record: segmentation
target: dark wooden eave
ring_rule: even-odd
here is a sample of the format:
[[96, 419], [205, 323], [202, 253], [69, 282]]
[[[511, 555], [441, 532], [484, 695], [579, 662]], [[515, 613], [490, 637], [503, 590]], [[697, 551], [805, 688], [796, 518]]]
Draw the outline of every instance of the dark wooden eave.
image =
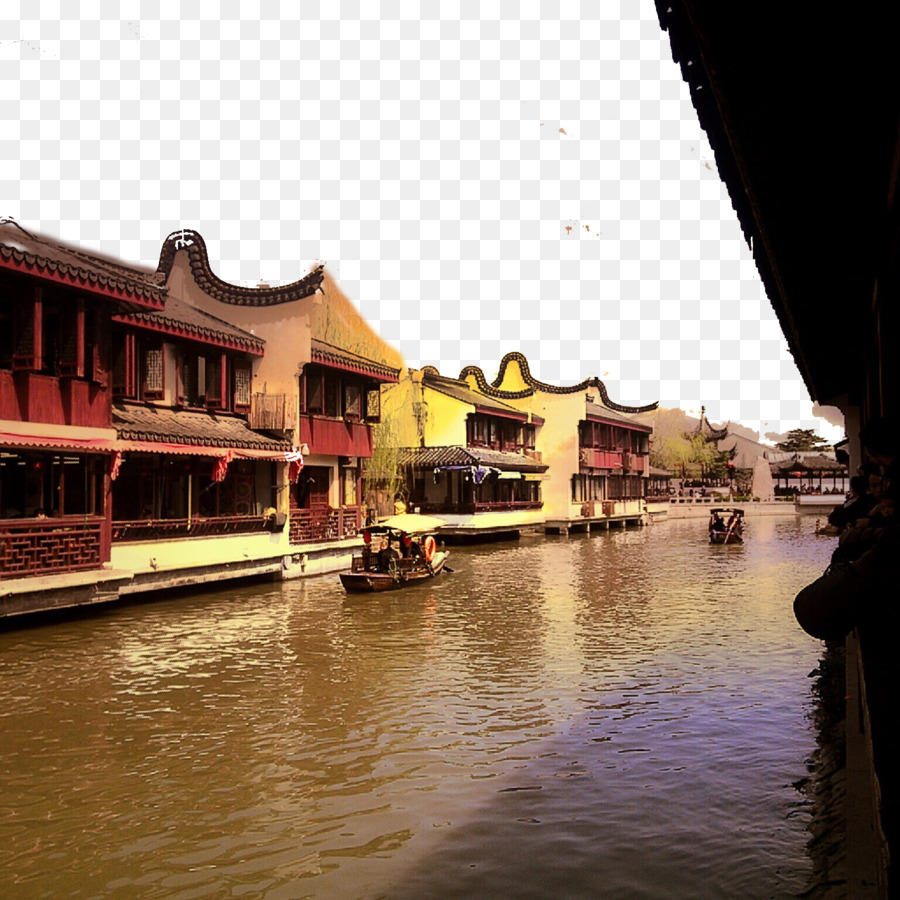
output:
[[30, 232], [13, 220], [0, 220], [0, 269], [23, 274], [50, 283], [85, 291], [108, 300], [119, 301], [123, 308], [162, 309], [168, 291], [155, 273], [130, 266], [95, 255]]
[[679, 64], [769, 297], [795, 360], [813, 399], [825, 404], [839, 395], [859, 392], [878, 289], [885, 290], [885, 274], [896, 270], [898, 229], [895, 203], [900, 94], [897, 90], [897, 4], [878, 4], [859, 9], [818, 7], [773, 0], [741, 5], [713, 0], [655, 0], [660, 22], [669, 35], [674, 59]]
[[223, 320], [196, 308], [174, 296], [169, 296], [164, 312], [137, 312], [112, 316], [114, 322], [172, 337], [258, 356], [262, 356], [265, 351], [265, 341]]
[[359, 374], [380, 382], [389, 383], [396, 383], [399, 379], [399, 370], [385, 364], [313, 337], [311, 341], [311, 363], [326, 367]]

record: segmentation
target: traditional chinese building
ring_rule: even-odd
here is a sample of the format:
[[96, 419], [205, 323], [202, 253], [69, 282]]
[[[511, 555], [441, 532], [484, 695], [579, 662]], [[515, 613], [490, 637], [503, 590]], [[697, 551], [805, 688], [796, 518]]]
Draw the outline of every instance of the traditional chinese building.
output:
[[567, 388], [545, 384], [532, 377], [524, 355], [511, 352], [502, 359], [498, 377], [490, 384], [479, 367], [466, 367], [457, 380], [441, 376], [432, 366], [412, 373], [386, 397], [386, 407], [402, 421], [400, 444], [406, 448], [402, 461], [409, 469], [409, 504], [448, 519], [451, 533], [516, 530], [529, 525], [542, 525], [556, 531], [579, 527], [637, 524], [643, 521], [649, 465], [649, 439], [652, 429], [630, 417], [655, 407], [630, 408], [613, 403], [597, 378]]
[[473, 390], [464, 380], [443, 377], [432, 365], [420, 370], [409, 370], [404, 379], [385, 393], [385, 414], [389, 417], [397, 444], [404, 449], [398, 460], [406, 475], [402, 494], [409, 508], [438, 516], [449, 523], [441, 532], [449, 535], [474, 537], [492, 534], [512, 534], [543, 522], [542, 478], [547, 469], [535, 448], [536, 436], [544, 421], [501, 401]]
[[[4, 582], [2, 614], [107, 599], [130, 593], [247, 575], [297, 576], [344, 566], [362, 520], [361, 462], [373, 452], [372, 426], [380, 414], [380, 384], [397, 380], [398, 369], [315, 337], [313, 311], [328, 300], [321, 265], [290, 286], [246, 288], [225, 283], [211, 272], [202, 239], [196, 232], [179, 232], [167, 238], [155, 273], [119, 264], [31, 235], [12, 222], [0, 223], [0, 529], [0, 577]], [[65, 576], [65, 581], [42, 582], [40, 592], [35, 577]]]
[[631, 417], [636, 414], [654, 409], [656, 404], [640, 407], [623, 406], [610, 400], [603, 382], [594, 377], [567, 388], [546, 384], [532, 377], [526, 358], [520, 353], [510, 353], [502, 358], [498, 376], [490, 384], [479, 367], [469, 366], [459, 375], [477, 394], [510, 405], [543, 423], [536, 437], [535, 450], [549, 467], [548, 478], [543, 484], [543, 512], [547, 530], [566, 531], [572, 528], [607, 527], [611, 525], [640, 524], [644, 519], [646, 490], [649, 474], [649, 439], [652, 429]]
[[[336, 317], [329, 314], [346, 301], [319, 264], [300, 280], [280, 287], [237, 288], [222, 281], [211, 272], [204, 240], [197, 232], [183, 231], [171, 236], [164, 246], [159, 268], [166, 270], [169, 289], [197, 309], [233, 324], [266, 342], [266, 351], [254, 373], [251, 391], [250, 426], [292, 436], [296, 447], [304, 453], [304, 467], [294, 487], [282, 494], [278, 511], [291, 513], [289, 527], [292, 545], [354, 537], [362, 519], [361, 461], [373, 453], [373, 426], [380, 418], [380, 385], [397, 381], [400, 370], [358, 351], [367, 349], [381, 356], [393, 354], [357, 316], [345, 328], [331, 328]], [[358, 345], [346, 349], [339, 341]]]
[[100, 571], [111, 559], [111, 464], [117, 443], [112, 420], [112, 319], [118, 315], [160, 312], [165, 306], [166, 288], [150, 273], [108, 261], [32, 234], [12, 221], [0, 221], [0, 581], [0, 613], [18, 612], [30, 608], [15, 584], [39, 577], [65, 576], [73, 598], [82, 603], [104, 593], [117, 576]]

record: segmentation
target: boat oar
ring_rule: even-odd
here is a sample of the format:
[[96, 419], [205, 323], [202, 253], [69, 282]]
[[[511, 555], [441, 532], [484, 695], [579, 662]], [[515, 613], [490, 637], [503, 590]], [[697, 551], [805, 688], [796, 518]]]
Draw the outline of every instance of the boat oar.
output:
[[737, 523], [737, 519], [734, 519], [728, 528], [724, 539], [722, 544], [727, 544], [730, 537]]
[[450, 573], [455, 573], [456, 570], [445, 564], [443, 567], [442, 571]]

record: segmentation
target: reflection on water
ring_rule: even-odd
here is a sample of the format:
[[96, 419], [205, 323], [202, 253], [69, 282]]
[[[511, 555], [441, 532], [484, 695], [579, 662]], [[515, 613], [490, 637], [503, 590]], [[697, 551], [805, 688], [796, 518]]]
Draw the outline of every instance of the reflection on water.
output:
[[821, 646], [798, 631], [791, 613], [791, 597], [823, 569], [831, 549], [802, 518], [749, 519], [744, 546], [709, 547], [702, 522], [672, 522], [638, 531], [577, 535], [453, 550], [454, 574], [399, 592], [368, 597], [344, 595], [335, 578], [240, 588], [106, 611], [89, 618], [0, 633], [0, 683], [5, 697], [0, 734], [0, 895], [11, 897], [126, 898], [627, 897], [786, 897], [801, 892], [811, 871], [804, 854], [808, 809], [794, 788], [815, 745], [807, 677]]

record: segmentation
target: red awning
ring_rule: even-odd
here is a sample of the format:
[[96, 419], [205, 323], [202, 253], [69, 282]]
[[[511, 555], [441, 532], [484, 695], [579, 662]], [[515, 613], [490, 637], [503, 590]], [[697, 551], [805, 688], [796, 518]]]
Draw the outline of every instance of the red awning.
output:
[[0, 432], [0, 446], [14, 449], [55, 450], [66, 450], [87, 453], [111, 453], [117, 449], [117, 442], [111, 439], [100, 438], [86, 439], [51, 436], [23, 435], [5, 432]]
[[162, 442], [127, 440], [116, 440], [101, 438], [86, 439], [51, 436], [23, 435], [0, 431], [0, 447], [50, 451], [68, 451], [86, 453], [115, 453], [134, 452], [220, 458], [229, 455], [234, 458], [242, 458], [292, 462], [303, 461], [300, 451], [225, 447]]

